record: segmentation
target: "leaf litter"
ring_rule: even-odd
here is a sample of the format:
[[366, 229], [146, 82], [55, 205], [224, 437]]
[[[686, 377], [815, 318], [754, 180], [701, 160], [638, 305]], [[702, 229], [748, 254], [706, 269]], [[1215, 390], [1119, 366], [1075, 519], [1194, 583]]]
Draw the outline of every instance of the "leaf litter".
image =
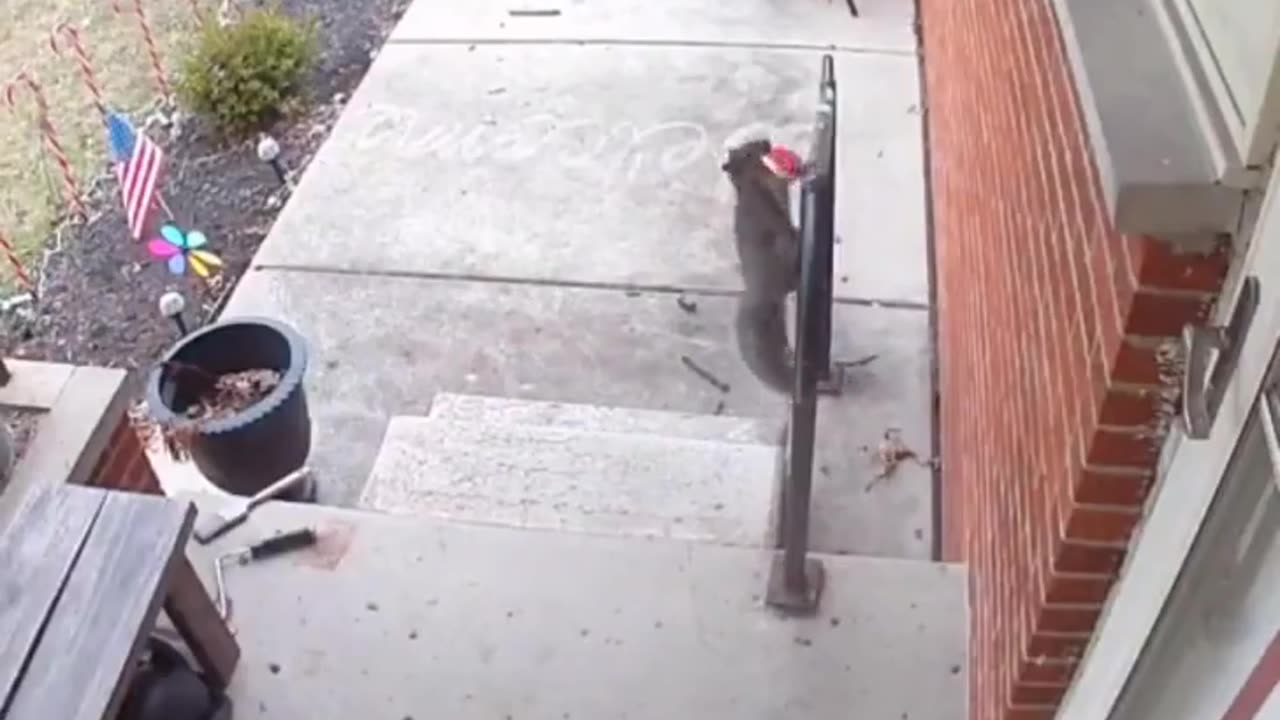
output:
[[923, 467], [933, 469], [937, 463], [934, 459], [922, 460], [917, 452], [908, 446], [901, 438], [901, 430], [897, 428], [889, 428], [884, 433], [877, 446], [873, 461], [875, 465], [879, 467], [879, 471], [867, 485], [864, 490], [868, 493], [878, 484], [891, 478], [903, 462], [913, 462]]

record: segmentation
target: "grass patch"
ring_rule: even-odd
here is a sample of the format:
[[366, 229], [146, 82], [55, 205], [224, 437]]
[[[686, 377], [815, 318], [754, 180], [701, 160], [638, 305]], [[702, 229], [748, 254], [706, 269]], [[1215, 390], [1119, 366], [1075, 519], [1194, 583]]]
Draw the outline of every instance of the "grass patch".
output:
[[[117, 17], [109, 0], [5, 0], [0, 7], [0, 82], [7, 83], [22, 68], [33, 72], [44, 88], [50, 107], [50, 116], [85, 188], [106, 169], [106, 142], [100, 119], [82, 82], [73, 58], [55, 55], [49, 44], [49, 30], [64, 20], [79, 28], [96, 69], [106, 102], [116, 109], [133, 112], [148, 106], [158, 95], [142, 35], [132, 14], [132, 0], [121, 0], [128, 13]], [[0, 103], [0, 230], [15, 243], [20, 254], [34, 272], [41, 250], [65, 207], [60, 169], [46, 152], [35, 123], [33, 101], [25, 91], [19, 95], [20, 113], [11, 112]], [[178, 61], [177, 49], [187, 42], [196, 25], [190, 3], [183, 0], [144, 0], [143, 4], [160, 47], [165, 68], [172, 76]], [[0, 263], [0, 291], [9, 292], [17, 286], [7, 265]], [[207, 0], [200, 5], [212, 17], [213, 4]]]

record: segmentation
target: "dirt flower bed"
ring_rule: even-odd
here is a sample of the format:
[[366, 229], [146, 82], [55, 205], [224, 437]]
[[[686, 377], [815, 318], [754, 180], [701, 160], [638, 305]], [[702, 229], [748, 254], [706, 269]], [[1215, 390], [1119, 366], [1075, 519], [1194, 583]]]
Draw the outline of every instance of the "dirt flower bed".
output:
[[[159, 314], [157, 300], [167, 289], [185, 294], [189, 327], [213, 320], [270, 228], [288, 195], [269, 166], [258, 159], [253, 139], [231, 143], [217, 136], [201, 119], [177, 113], [177, 122], [162, 114], [151, 117], [148, 135], [164, 146], [168, 160], [163, 192], [181, 227], [201, 230], [209, 239], [209, 246], [226, 264], [219, 281], [211, 284], [194, 277], [173, 276], [128, 235], [115, 181], [104, 174], [90, 192], [93, 215], [86, 224], [64, 227], [50, 243], [55, 248], [44, 267], [40, 302], [0, 310], [1, 352], [14, 357], [133, 369], [149, 367], [178, 336], [174, 324]], [[284, 0], [282, 8], [294, 16], [317, 19], [321, 58], [306, 87], [307, 104], [268, 130], [281, 144], [283, 162], [296, 179], [327, 136], [345, 104], [409, 0]], [[145, 118], [134, 116], [140, 128]]]

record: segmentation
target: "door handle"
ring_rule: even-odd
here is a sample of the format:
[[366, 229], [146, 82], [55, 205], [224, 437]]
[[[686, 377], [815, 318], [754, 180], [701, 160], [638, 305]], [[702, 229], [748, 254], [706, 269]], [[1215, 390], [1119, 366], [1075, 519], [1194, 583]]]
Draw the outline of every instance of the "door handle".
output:
[[1182, 336], [1185, 364], [1182, 392], [1182, 418], [1187, 437], [1196, 440], [1208, 438], [1223, 401], [1226, 389], [1238, 363], [1240, 351], [1244, 344], [1259, 302], [1260, 292], [1259, 281], [1255, 275], [1244, 279], [1239, 297], [1227, 324], [1222, 326], [1201, 326], [1188, 324], [1183, 330]]

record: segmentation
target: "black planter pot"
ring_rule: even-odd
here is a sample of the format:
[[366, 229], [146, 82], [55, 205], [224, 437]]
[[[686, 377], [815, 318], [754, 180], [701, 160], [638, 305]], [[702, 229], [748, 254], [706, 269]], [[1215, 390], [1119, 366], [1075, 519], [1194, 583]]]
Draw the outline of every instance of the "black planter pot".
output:
[[311, 425], [303, 383], [308, 358], [304, 342], [295, 330], [277, 321], [263, 318], [237, 318], [207, 326], [181, 339], [165, 355], [146, 383], [146, 398], [154, 419], [162, 425], [182, 422], [188, 407], [215, 382], [217, 376], [252, 369], [273, 369], [281, 374], [280, 384], [260, 402], [232, 416], [198, 422], [190, 444], [191, 457], [202, 474], [218, 487], [237, 495], [251, 495], [304, 465], [311, 449]]

